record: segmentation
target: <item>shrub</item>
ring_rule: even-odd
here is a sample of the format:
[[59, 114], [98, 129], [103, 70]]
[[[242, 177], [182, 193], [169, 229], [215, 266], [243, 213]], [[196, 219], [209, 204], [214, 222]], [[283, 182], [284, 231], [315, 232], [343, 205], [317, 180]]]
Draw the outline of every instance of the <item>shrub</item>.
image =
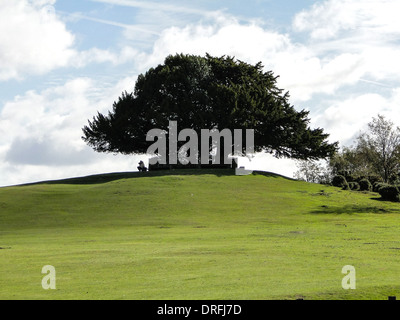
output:
[[359, 181], [360, 191], [372, 191], [372, 185], [368, 179], [363, 179]]
[[360, 187], [359, 183], [355, 182], [350, 182], [348, 183], [350, 190], [359, 191], [360, 189]]
[[346, 181], [342, 188], [342, 190], [350, 190], [350, 187], [348, 183], [346, 182], [348, 181]]
[[389, 186], [388, 184], [381, 182], [375, 182], [373, 185], [373, 191], [379, 193], [379, 191], [382, 187]]
[[377, 175], [370, 175], [369, 174], [368, 179], [373, 186], [376, 183], [382, 183], [383, 181], [381, 177]]
[[350, 175], [346, 175], [345, 178], [348, 183], [352, 182], [356, 182], [357, 180], [354, 176]]
[[400, 199], [399, 195], [400, 195], [399, 189], [395, 186], [387, 185], [386, 186], [382, 186], [379, 190], [379, 193], [384, 200], [394, 201], [398, 202]]
[[333, 178], [332, 183], [333, 186], [343, 188], [347, 186], [348, 188], [348, 184], [344, 176], [340, 175], [337, 175]]

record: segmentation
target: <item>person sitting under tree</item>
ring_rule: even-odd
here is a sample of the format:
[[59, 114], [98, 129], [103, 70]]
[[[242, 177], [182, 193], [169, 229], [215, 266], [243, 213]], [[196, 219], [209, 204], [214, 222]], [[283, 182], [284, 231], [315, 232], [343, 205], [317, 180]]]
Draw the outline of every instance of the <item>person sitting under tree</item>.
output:
[[139, 164], [139, 166], [137, 167], [140, 172], [146, 172], [147, 170], [147, 166], [146, 168], [143, 161], [140, 161]]

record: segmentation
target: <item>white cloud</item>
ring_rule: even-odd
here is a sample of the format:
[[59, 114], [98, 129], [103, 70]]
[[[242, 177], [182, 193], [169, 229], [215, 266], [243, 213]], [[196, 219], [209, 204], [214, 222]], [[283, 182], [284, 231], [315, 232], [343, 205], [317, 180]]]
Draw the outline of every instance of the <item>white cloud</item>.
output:
[[71, 62], [72, 65], [78, 68], [94, 63], [110, 63], [115, 66], [123, 64], [130, 62], [134, 63], [135, 59], [138, 59], [142, 54], [141, 52], [129, 46], [124, 46], [117, 52], [95, 48], [80, 52], [74, 58]]
[[177, 5], [166, 4], [163, 2], [147, 1], [125, 0], [91, 0], [97, 2], [107, 3], [107, 4], [138, 8], [156, 11], [179, 12], [200, 15], [207, 15], [208, 11]]
[[[326, 61], [329, 56], [332, 62], [340, 57], [346, 57], [332, 66], [339, 72], [335, 72], [336, 79], [334, 83], [330, 81], [337, 88], [344, 84], [355, 84], [358, 78], [367, 78], [371, 80], [389, 82], [391, 87], [396, 87], [400, 81], [400, 67], [398, 63], [399, 50], [400, 21], [397, 16], [400, 11], [400, 2], [396, 0], [327, 0], [313, 5], [311, 9], [305, 10], [296, 15], [293, 21], [293, 29], [298, 32], [306, 32], [310, 37], [307, 46], [315, 55]], [[324, 80], [329, 80], [329, 75], [324, 74]]]
[[12, 101], [5, 104], [0, 114], [1, 127], [3, 132], [1, 140], [7, 139], [11, 133], [19, 134], [17, 135], [24, 140], [33, 136], [41, 140], [50, 136], [48, 135], [60, 135], [68, 139], [71, 133], [67, 132], [71, 129], [68, 124], [73, 116], [75, 121], [79, 116], [83, 116], [90, 106], [88, 96], [95, 93], [91, 79], [79, 78], [68, 82], [64, 86], [47, 89], [40, 93], [33, 91], [28, 91], [22, 96], [18, 96]]
[[24, 75], [29, 74], [43, 74], [55, 68], [66, 66], [71, 58], [75, 53], [72, 47], [74, 40], [74, 36], [66, 30], [65, 25], [57, 19], [51, 6], [56, 1], [52, 0], [31, 1], [25, 0], [15, 0], [11, 1], [0, 1], [0, 81], [15, 78], [20, 78]]
[[[351, 144], [360, 131], [365, 129], [368, 122], [379, 113], [387, 115], [389, 119], [399, 119], [398, 105], [400, 101], [397, 87], [400, 85], [400, 67], [398, 63], [399, 50], [400, 21], [397, 16], [400, 11], [400, 2], [396, 0], [328, 0], [321, 2], [317, 2], [311, 8], [298, 13], [293, 21], [293, 29], [298, 32], [303, 32], [310, 36], [305, 44], [315, 56], [321, 57], [320, 61], [325, 61], [325, 66], [331, 65], [330, 72], [315, 72], [312, 78], [318, 89], [314, 91], [309, 85], [313, 82], [305, 81], [302, 93], [324, 92], [331, 95], [330, 99], [336, 100], [329, 105], [327, 109], [320, 112], [311, 120], [331, 133], [331, 140], [339, 140], [343, 146]], [[348, 92], [355, 91], [348, 97], [341, 95], [336, 99], [335, 95], [345, 84]], [[360, 93], [361, 83], [367, 83], [375, 85], [375, 90], [370, 86], [371, 92]], [[294, 79], [298, 84], [300, 79]], [[381, 88], [386, 88], [385, 93]]]
[[310, 32], [313, 39], [325, 40], [340, 36], [344, 36], [345, 31], [349, 37], [356, 34], [360, 36], [364, 35], [364, 41], [373, 41], [382, 36], [385, 42], [388, 34], [400, 34], [400, 22], [398, 18], [398, 12], [400, 12], [400, 3], [396, 0], [327, 0], [327, 1], [315, 3], [310, 10], [304, 10], [295, 17], [293, 24], [294, 28], [300, 31], [306, 31]]
[[103, 113], [110, 109], [114, 100], [134, 81], [136, 77], [126, 77], [113, 86], [105, 87], [100, 83], [88, 78], [78, 78], [68, 81], [63, 85], [47, 89], [40, 92], [30, 91], [6, 103], [0, 113], [0, 186], [49, 179], [66, 178], [72, 176], [118, 171], [132, 171], [136, 170], [137, 157], [105, 154], [98, 154], [91, 150], [81, 139], [82, 133], [81, 128], [99, 111]]
[[[31, 75], [42, 75], [60, 67], [70, 67], [81, 68], [93, 63], [110, 63], [114, 65], [120, 65], [134, 60], [139, 53], [136, 49], [126, 45], [114, 50], [105, 50], [94, 47], [84, 51], [78, 51], [75, 46], [75, 36], [66, 27], [65, 23], [58, 18], [53, 7], [55, 0], [14, 0], [12, 1], [0, 1], [0, 82], [12, 79], [21, 79]], [[128, 31], [144, 31], [133, 26], [115, 23]], [[112, 22], [99, 19], [92, 19], [104, 23], [112, 24]], [[92, 18], [83, 17], [87, 20]]]
[[267, 57], [271, 57], [284, 50], [290, 46], [290, 39], [285, 35], [280, 34], [276, 32], [266, 30], [254, 23], [245, 24], [240, 24], [238, 20], [229, 16], [220, 15], [205, 23], [190, 24], [184, 27], [172, 27], [164, 30], [159, 38], [155, 43], [153, 49], [153, 53], [150, 57], [148, 64], [153, 65], [155, 61], [161, 61], [167, 54], [184, 53], [204, 55], [207, 52], [217, 56], [226, 55], [230, 55], [249, 62], [256, 63]]
[[298, 102], [307, 101], [316, 93], [332, 94], [338, 89], [346, 85], [354, 85], [366, 72], [365, 61], [366, 57], [360, 54], [343, 52], [328, 57], [320, 56], [311, 48], [299, 43], [295, 43], [290, 36], [266, 29], [258, 22], [243, 24], [233, 17], [221, 15], [215, 18], [212, 22], [191, 24], [182, 28], [174, 27], [164, 30], [154, 45], [152, 54], [143, 56], [141, 65], [147, 67], [153, 66], [162, 62], [166, 55], [178, 53], [185, 53], [203, 55], [207, 52], [215, 56], [230, 55], [247, 62], [254, 64], [261, 61], [265, 66], [265, 70], [272, 70], [275, 74], [280, 76], [278, 85], [285, 90], [289, 90], [293, 101]]
[[[268, 70], [273, 70], [280, 78], [279, 85], [290, 92], [295, 102], [307, 101], [316, 93], [332, 94], [344, 85], [353, 85], [362, 77], [369, 75], [377, 80], [384, 79], [389, 73], [396, 77], [400, 70], [396, 62], [399, 53], [386, 46], [374, 47], [369, 46], [362, 51], [349, 52], [343, 44], [337, 46], [335, 39], [310, 45], [295, 43], [290, 36], [266, 29], [257, 21], [243, 24], [233, 17], [222, 13], [196, 12], [205, 17], [200, 22], [188, 24], [184, 27], [170, 27], [161, 32], [159, 38], [155, 41], [152, 54], [148, 55], [126, 44], [113, 51], [101, 49], [95, 47], [82, 52], [73, 49], [74, 37], [48, 8], [55, 1], [47, 0], [32, 2], [25, 0], [4, 3], [0, 15], [11, 15], [13, 19], [0, 19], [0, 28], [10, 32], [1, 33], [0, 54], [4, 56], [0, 61], [0, 80], [20, 77], [32, 73], [44, 73], [61, 66], [72, 66], [80, 68], [92, 63], [109, 63], [119, 65], [129, 62], [135, 63], [143, 71], [150, 67], [162, 62], [166, 55], [183, 52], [203, 55], [206, 52], [216, 55], [228, 54], [251, 63], [263, 62]], [[347, 18], [339, 19], [334, 14], [356, 16], [357, 1], [341, 0], [341, 7], [333, 1], [327, 1], [299, 14], [294, 23], [297, 29], [313, 33], [316, 29], [328, 27], [333, 29], [332, 35], [347, 27], [351, 27], [351, 22]], [[143, 10], [149, 10], [149, 3], [138, 1], [106, 0], [107, 3], [139, 7]], [[96, 18], [98, 22], [121, 26], [126, 37], [133, 37], [132, 32], [137, 34], [133, 26]], [[359, 24], [368, 24], [361, 18], [370, 18], [374, 1], [368, 1], [367, 6], [357, 20]], [[196, 10], [168, 6], [167, 11], [195, 12]], [[336, 53], [325, 56], [323, 50], [330, 50], [334, 46]], [[377, 17], [372, 24], [377, 28], [381, 22]], [[7, 21], [8, 26], [1, 25], [1, 21]], [[333, 19], [333, 23], [326, 23], [328, 19]], [[22, 20], [26, 21], [25, 25], [17, 22]], [[387, 26], [386, 30], [395, 30]], [[388, 0], [384, 3], [394, 4]], [[376, 59], [383, 56], [387, 59]]]
[[336, 90], [346, 85], [354, 85], [364, 73], [363, 57], [359, 55], [344, 53], [329, 59], [322, 59], [309, 53], [308, 56], [303, 56], [297, 52], [285, 52], [277, 56], [276, 69], [281, 73], [283, 87], [291, 92], [295, 100], [300, 102], [310, 100], [315, 93], [334, 94]]
[[330, 133], [330, 142], [339, 141], [341, 146], [348, 146], [354, 144], [355, 139], [360, 133], [368, 130], [367, 125], [371, 120], [379, 114], [383, 115], [388, 119], [394, 122], [396, 126], [400, 125], [400, 111], [397, 107], [400, 102], [400, 88], [392, 90], [390, 97], [385, 97], [379, 94], [373, 93], [360, 94], [342, 101], [335, 102], [325, 109], [324, 111], [312, 118], [312, 123], [324, 128], [326, 132]]

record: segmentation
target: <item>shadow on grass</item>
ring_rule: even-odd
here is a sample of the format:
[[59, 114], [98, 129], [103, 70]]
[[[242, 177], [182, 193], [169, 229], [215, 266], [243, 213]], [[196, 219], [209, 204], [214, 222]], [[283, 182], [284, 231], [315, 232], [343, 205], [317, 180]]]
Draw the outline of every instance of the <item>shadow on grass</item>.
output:
[[384, 203], [395, 203], [400, 204], [400, 202], [398, 201], [393, 201], [385, 199], [381, 197], [374, 197], [369, 199], [372, 199], [370, 200], [378, 201]]
[[232, 169], [175, 169], [177, 170], [171, 169], [173, 170], [157, 170], [145, 172], [125, 172], [111, 173], [91, 175], [87, 176], [56, 180], [45, 181], [23, 184], [17, 186], [27, 186], [43, 184], [76, 184], [80, 185], [91, 184], [97, 184], [106, 183], [117, 180], [123, 179], [158, 177], [176, 175], [214, 175], [218, 177], [226, 176], [235, 175], [235, 171]]
[[372, 206], [350, 205], [340, 206], [342, 207], [334, 206], [335, 207], [327, 206], [324, 205], [315, 210], [311, 211], [312, 214], [338, 214], [336, 215], [345, 214], [350, 214], [348, 215], [359, 213], [373, 213], [378, 214], [391, 213], [395, 212], [399, 214], [400, 210], [395, 209], [378, 207]]

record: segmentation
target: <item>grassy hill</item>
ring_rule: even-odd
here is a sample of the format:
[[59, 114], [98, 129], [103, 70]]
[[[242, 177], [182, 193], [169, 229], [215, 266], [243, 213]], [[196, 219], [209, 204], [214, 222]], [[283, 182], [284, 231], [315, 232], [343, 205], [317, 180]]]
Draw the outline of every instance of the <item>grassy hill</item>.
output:
[[[337, 188], [291, 180], [277, 175], [257, 172], [249, 176], [235, 176], [233, 172], [225, 170], [178, 170], [169, 172], [117, 173], [10, 187], [0, 189], [0, 299], [297, 299], [386, 299], [390, 295], [400, 295], [400, 204], [380, 201], [377, 194], [341, 190]], [[53, 265], [56, 270], [57, 290], [44, 290], [41, 285], [42, 277], [41, 270], [44, 265]], [[356, 267], [357, 290], [342, 290], [342, 268], [345, 264]]]

